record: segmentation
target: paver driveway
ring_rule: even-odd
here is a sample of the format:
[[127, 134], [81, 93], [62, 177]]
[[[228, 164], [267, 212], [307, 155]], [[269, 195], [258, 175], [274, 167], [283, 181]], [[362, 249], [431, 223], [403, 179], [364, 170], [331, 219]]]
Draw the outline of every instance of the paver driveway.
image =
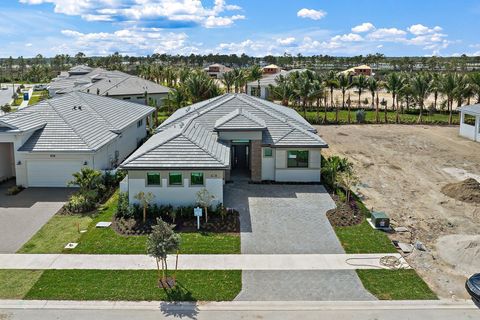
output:
[[74, 190], [65, 188], [29, 188], [14, 196], [5, 196], [8, 184], [1, 184], [0, 189], [0, 253], [11, 253], [15, 252], [37, 232], [62, 206], [69, 196]]
[[[240, 212], [242, 253], [257, 254], [257, 253], [270, 254], [326, 254], [345, 253], [326, 217], [326, 212], [336, 206], [333, 201], [322, 185], [274, 185], [250, 184], [243, 182], [235, 182], [226, 185], [224, 191], [224, 201], [226, 206], [234, 208]], [[291, 300], [370, 300], [375, 298], [364, 289], [355, 271], [336, 270], [320, 271], [316, 270], [308, 271], [242, 271], [242, 290], [236, 300], [268, 300], [272, 301]]]

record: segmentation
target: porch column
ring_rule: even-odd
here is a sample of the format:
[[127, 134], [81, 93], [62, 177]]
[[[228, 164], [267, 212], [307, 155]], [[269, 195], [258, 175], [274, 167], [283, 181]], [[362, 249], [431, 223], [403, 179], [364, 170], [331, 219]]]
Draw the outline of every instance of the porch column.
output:
[[261, 168], [262, 162], [261, 164], [262, 154], [261, 141], [259, 140], [251, 140], [250, 153], [250, 160], [251, 176], [251, 180], [256, 182], [261, 181], [262, 174], [261, 173]]

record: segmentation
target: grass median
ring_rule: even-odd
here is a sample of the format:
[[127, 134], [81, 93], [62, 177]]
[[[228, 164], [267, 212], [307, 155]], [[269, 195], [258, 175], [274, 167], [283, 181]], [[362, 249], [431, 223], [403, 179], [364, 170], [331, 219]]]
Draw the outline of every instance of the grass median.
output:
[[[234, 299], [241, 290], [241, 271], [237, 270], [221, 271], [204, 271], [196, 270], [188, 271], [182, 270], [176, 272], [177, 284], [176, 289], [168, 290], [157, 288], [157, 270], [46, 270], [25, 296], [24, 299], [73, 300], [109, 300], [150, 301], [154, 300], [169, 301], [229, 301]], [[169, 276], [173, 275], [173, 271], [169, 271]]]

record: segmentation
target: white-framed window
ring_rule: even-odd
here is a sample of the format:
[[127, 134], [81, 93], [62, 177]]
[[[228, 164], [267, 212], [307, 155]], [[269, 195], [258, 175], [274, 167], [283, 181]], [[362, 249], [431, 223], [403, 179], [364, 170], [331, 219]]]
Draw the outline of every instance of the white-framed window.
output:
[[273, 156], [273, 152], [272, 148], [266, 147], [264, 148], [263, 149], [263, 156], [266, 157], [271, 157]]
[[169, 172], [169, 186], [182, 186], [183, 184], [183, 174], [180, 172]]
[[161, 184], [161, 178], [160, 173], [148, 172], [146, 176], [147, 180], [147, 186], [160, 186]]
[[190, 181], [190, 185], [193, 186], [203, 186], [204, 184], [204, 173], [202, 172], [191, 172]]
[[141, 119], [137, 121], [137, 127], [141, 127], [143, 124], [143, 119]]
[[290, 168], [308, 168], [309, 158], [309, 151], [307, 150], [289, 150], [287, 153], [287, 167]]

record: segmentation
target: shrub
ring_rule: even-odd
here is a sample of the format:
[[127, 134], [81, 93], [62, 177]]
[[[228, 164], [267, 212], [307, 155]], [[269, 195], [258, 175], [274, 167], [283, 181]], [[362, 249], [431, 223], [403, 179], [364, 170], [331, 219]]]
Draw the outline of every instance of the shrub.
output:
[[95, 206], [95, 203], [83, 195], [81, 194], [73, 194], [70, 198], [66, 205], [66, 207], [69, 211], [73, 213], [77, 213], [84, 212], [92, 210]]
[[120, 192], [118, 198], [118, 202], [116, 216], [119, 217], [131, 217], [133, 213], [129, 204], [128, 194], [123, 192]]
[[22, 187], [24, 186], [19, 185], [17, 186], [13, 186], [7, 189], [6, 195], [15, 195], [19, 193], [26, 188]]
[[357, 123], [365, 123], [366, 115], [365, 110], [361, 109], [359, 110], [357, 110], [355, 114]]

